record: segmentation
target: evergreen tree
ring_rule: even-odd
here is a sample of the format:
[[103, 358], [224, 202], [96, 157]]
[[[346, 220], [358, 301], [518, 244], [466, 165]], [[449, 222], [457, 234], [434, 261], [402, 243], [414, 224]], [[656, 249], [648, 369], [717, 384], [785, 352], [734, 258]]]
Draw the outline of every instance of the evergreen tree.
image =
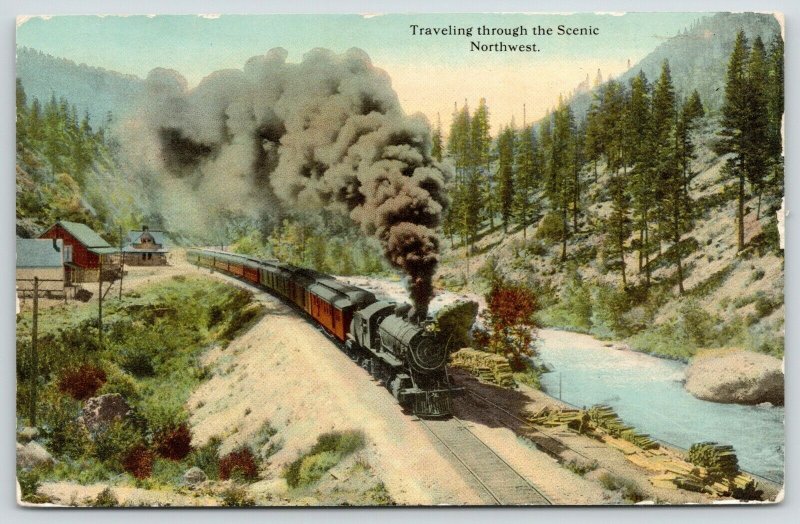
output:
[[641, 72], [631, 80], [630, 94], [626, 110], [626, 125], [628, 136], [632, 167], [629, 184], [633, 217], [633, 225], [638, 232], [638, 272], [644, 271], [646, 286], [650, 285], [650, 274], [649, 257], [652, 250], [650, 234], [650, 226], [655, 205], [655, 189], [652, 183], [653, 164], [650, 152], [652, 147], [652, 121], [650, 109], [650, 89], [646, 76]]
[[584, 155], [587, 161], [592, 163], [593, 169], [594, 181], [597, 182], [598, 174], [597, 165], [603, 151], [602, 117], [598, 102], [598, 97], [596, 94], [589, 108], [586, 118], [584, 148]]
[[475, 196], [482, 199], [481, 207], [485, 206], [490, 222], [490, 227], [494, 229], [494, 220], [498, 204], [494, 192], [494, 182], [490, 167], [492, 142], [490, 134], [489, 112], [485, 97], [481, 99], [470, 123], [470, 158], [469, 162], [470, 168], [478, 179], [483, 197]]
[[611, 198], [611, 213], [606, 222], [605, 230], [607, 237], [606, 248], [609, 255], [613, 257], [618, 257], [619, 261], [623, 288], [627, 287], [625, 254], [627, 250], [626, 242], [632, 232], [630, 216], [630, 199], [627, 184], [627, 179], [625, 175], [616, 173], [611, 176], [609, 184], [609, 190]]
[[515, 180], [514, 171], [515, 144], [516, 134], [513, 128], [509, 126], [501, 130], [497, 139], [497, 156], [498, 160], [497, 177], [497, 186], [498, 198], [504, 233], [508, 232], [508, 225], [511, 219], [513, 210], [514, 184]]
[[431, 155], [436, 161], [441, 162], [443, 155], [442, 148], [443, 150], [443, 140], [441, 124], [441, 119], [437, 113], [437, 123], [436, 127], [433, 131], [432, 140], [432, 148]]
[[722, 139], [717, 150], [718, 155], [731, 154], [726, 164], [726, 170], [737, 182], [738, 189], [737, 222], [737, 242], [739, 252], [744, 248], [744, 217], [745, 183], [747, 176], [747, 166], [749, 146], [746, 142], [749, 111], [747, 106], [748, 102], [747, 89], [748, 89], [747, 70], [748, 45], [744, 31], [740, 31], [737, 36], [728, 66], [725, 93], [725, 101], [722, 111], [722, 129], [720, 133]]
[[569, 235], [569, 209], [572, 199], [570, 188], [574, 173], [574, 141], [575, 127], [573, 114], [570, 107], [560, 100], [559, 106], [554, 115], [554, 120], [551, 145], [549, 155], [546, 188], [551, 207], [561, 220], [561, 231], [560, 238], [562, 246], [561, 260], [566, 262], [567, 242]]
[[784, 109], [784, 41], [778, 33], [773, 39], [770, 45], [768, 61], [768, 78], [767, 89], [769, 124], [768, 151], [773, 181], [771, 185], [775, 194], [783, 195], [783, 158], [782, 125]]
[[682, 235], [689, 230], [691, 223], [691, 200], [684, 190], [684, 177], [680, 167], [679, 140], [677, 129], [677, 116], [675, 94], [668, 62], [665, 60], [662, 66], [662, 72], [655, 86], [653, 96], [653, 113], [654, 129], [653, 156], [655, 160], [655, 172], [658, 183], [657, 202], [659, 213], [659, 236], [661, 240], [671, 243], [670, 253], [677, 270], [678, 288], [680, 294], [684, 294], [682, 257], [683, 253]]
[[747, 147], [748, 156], [747, 167], [747, 178], [750, 185], [758, 196], [756, 219], [760, 216], [761, 200], [764, 180], [768, 172], [769, 160], [769, 118], [767, 92], [769, 74], [765, 47], [759, 35], [753, 43], [747, 66], [746, 79], [747, 88], [745, 93], [748, 125], [745, 130], [744, 142]]
[[515, 215], [523, 229], [523, 239], [526, 239], [527, 229], [531, 222], [536, 211], [533, 199], [542, 176], [542, 165], [543, 161], [541, 151], [538, 146], [535, 133], [532, 127], [528, 126], [520, 131], [517, 141], [518, 143], [517, 165], [514, 198], [514, 205]]

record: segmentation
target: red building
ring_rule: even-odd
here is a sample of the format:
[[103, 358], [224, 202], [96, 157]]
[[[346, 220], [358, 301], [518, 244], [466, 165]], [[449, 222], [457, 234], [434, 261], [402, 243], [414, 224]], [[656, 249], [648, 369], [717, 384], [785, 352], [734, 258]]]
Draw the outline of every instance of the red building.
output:
[[71, 282], [90, 282], [98, 280], [101, 263], [103, 267], [103, 280], [113, 280], [113, 276], [108, 272], [113, 269], [118, 272], [119, 260], [119, 249], [112, 246], [89, 227], [84, 224], [65, 221], [59, 221], [41, 234], [39, 238], [63, 240], [63, 257], [66, 274], [66, 281]]

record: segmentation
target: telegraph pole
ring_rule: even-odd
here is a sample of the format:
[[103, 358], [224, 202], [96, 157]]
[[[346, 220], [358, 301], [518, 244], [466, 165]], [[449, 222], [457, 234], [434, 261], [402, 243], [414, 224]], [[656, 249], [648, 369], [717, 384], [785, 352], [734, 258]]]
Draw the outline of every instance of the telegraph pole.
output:
[[98, 335], [99, 347], [102, 351], [103, 345], [103, 331], [102, 308], [103, 297], [102, 288], [102, 255], [98, 256], [99, 263], [98, 267], [99, 271], [98, 280]]
[[30, 396], [29, 417], [31, 426], [36, 428], [37, 422], [37, 407], [38, 373], [38, 301], [39, 281], [38, 277], [34, 277], [33, 288], [33, 312], [32, 327], [31, 350], [31, 383]]
[[122, 237], [123, 232], [122, 225], [119, 229], [120, 231], [120, 248], [119, 252], [120, 256], [120, 280], [119, 295], [118, 297], [120, 301], [122, 298], [123, 276], [124, 274], [124, 266], [123, 239], [123, 235]]

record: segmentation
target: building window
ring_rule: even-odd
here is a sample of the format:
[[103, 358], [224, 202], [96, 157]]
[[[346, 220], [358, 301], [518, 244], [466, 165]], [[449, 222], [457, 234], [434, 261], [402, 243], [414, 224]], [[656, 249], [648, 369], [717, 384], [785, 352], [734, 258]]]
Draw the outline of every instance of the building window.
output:
[[69, 245], [64, 245], [63, 248], [63, 252], [64, 262], [72, 262], [73, 246]]
[[142, 260], [145, 260], [146, 258], [146, 253], [142, 253]]

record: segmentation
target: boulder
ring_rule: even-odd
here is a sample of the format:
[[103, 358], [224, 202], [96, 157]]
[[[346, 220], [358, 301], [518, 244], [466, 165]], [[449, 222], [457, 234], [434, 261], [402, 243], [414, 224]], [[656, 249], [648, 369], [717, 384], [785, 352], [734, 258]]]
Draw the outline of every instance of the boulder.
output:
[[51, 464], [55, 462], [51, 454], [46, 449], [36, 442], [30, 442], [23, 446], [17, 442], [17, 459], [16, 463], [18, 468], [29, 469], [44, 464]]
[[685, 388], [694, 396], [703, 400], [721, 403], [733, 403], [754, 405], [766, 402], [776, 405], [784, 405], [784, 376], [781, 360], [767, 355], [735, 349], [733, 350], [718, 350], [703, 352], [693, 358], [686, 370]]
[[204, 471], [197, 467], [192, 467], [184, 473], [183, 478], [184, 484], [190, 487], [194, 487], [206, 481], [208, 478]]
[[36, 439], [39, 435], [39, 430], [34, 427], [24, 427], [18, 432], [17, 437], [19, 441], [27, 443]]
[[79, 418], [90, 432], [94, 433], [116, 420], [124, 420], [130, 413], [130, 407], [123, 397], [116, 393], [111, 393], [88, 399], [85, 403], [80, 418]]

